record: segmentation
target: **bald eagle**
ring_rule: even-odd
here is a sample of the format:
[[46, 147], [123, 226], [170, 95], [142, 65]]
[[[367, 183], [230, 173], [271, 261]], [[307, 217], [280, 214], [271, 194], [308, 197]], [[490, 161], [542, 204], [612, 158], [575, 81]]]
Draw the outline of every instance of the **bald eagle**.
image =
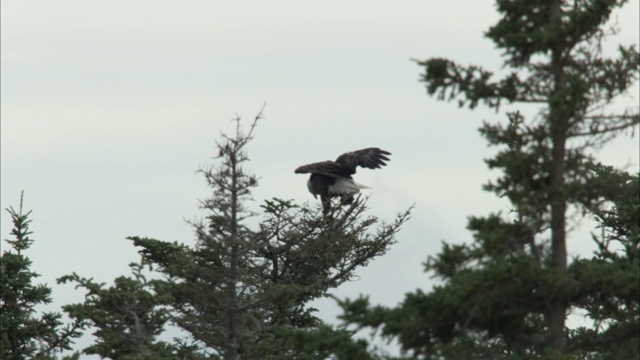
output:
[[355, 174], [358, 166], [371, 169], [377, 169], [387, 165], [385, 162], [391, 160], [385, 155], [391, 155], [391, 153], [377, 148], [368, 148], [364, 149], [345, 153], [341, 155], [334, 161], [326, 161], [313, 163], [296, 168], [295, 173], [302, 174], [311, 173], [306, 186], [316, 199], [319, 194], [322, 203], [324, 215], [328, 214], [331, 208], [331, 197], [341, 197], [341, 204], [343, 205], [352, 203], [355, 195], [361, 190], [368, 187], [355, 182], [351, 175]]

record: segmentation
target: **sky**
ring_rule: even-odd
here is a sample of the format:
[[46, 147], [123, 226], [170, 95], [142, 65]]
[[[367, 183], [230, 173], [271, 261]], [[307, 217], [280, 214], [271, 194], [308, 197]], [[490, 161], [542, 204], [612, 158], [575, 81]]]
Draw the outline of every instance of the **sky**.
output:
[[[500, 51], [482, 34], [499, 19], [492, 0], [461, 1], [268, 1], [5, 1], [1, 4], [1, 208], [17, 207], [24, 189], [24, 208], [32, 210], [33, 247], [27, 252], [41, 281], [53, 287], [53, 303], [46, 309], [59, 311], [61, 305], [82, 301], [83, 293], [68, 285], [57, 286], [54, 279], [73, 272], [106, 283], [130, 271], [127, 264], [140, 258], [127, 235], [190, 243], [196, 238], [185, 220], [202, 218], [197, 201], [210, 193], [202, 177], [194, 172], [201, 167], [214, 163], [215, 143], [221, 132], [232, 133], [236, 115], [248, 125], [265, 103], [264, 115], [248, 148], [251, 170], [260, 177], [259, 186], [253, 193], [255, 210], [266, 199], [277, 197], [301, 202], [314, 200], [306, 188], [306, 177], [292, 173], [297, 166], [311, 162], [332, 159], [346, 151], [375, 146], [393, 152], [388, 168], [358, 171], [356, 181], [370, 186], [369, 213], [388, 221], [415, 203], [412, 219], [403, 227], [390, 251], [357, 273], [358, 279], [333, 291], [339, 298], [369, 294], [372, 303], [393, 306], [402, 300], [405, 293], [420, 288], [428, 290], [436, 281], [423, 272], [423, 261], [440, 250], [441, 241], [460, 242], [473, 240], [466, 228], [467, 216], [509, 211], [506, 202], [481, 190], [481, 185], [499, 174], [488, 170], [483, 160], [496, 153], [476, 131], [483, 121], [505, 121], [504, 111], [519, 109], [511, 106], [498, 113], [481, 107], [472, 111], [428, 97], [419, 78], [422, 70], [412, 59], [447, 58], [501, 72]], [[594, 154], [605, 163], [632, 170], [639, 168], [637, 128], [634, 136], [623, 136]], [[622, 30], [611, 44], [638, 44], [639, 2], [635, 0], [613, 15]], [[591, 224], [586, 219], [569, 235], [569, 255], [588, 256], [593, 248], [589, 235]], [[335, 323], [336, 305], [326, 300], [315, 303], [321, 318]], [[614, 110], [638, 105], [638, 86], [615, 104]], [[4, 211], [0, 217], [2, 239], [10, 238], [10, 216]], [[89, 344], [86, 337], [78, 345]]]

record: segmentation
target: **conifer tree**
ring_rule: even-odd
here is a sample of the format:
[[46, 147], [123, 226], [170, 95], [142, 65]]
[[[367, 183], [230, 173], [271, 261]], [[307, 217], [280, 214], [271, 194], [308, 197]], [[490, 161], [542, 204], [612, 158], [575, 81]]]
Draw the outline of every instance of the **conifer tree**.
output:
[[[242, 130], [240, 118], [236, 118], [236, 131], [232, 136], [224, 135], [217, 145], [217, 166], [200, 170], [212, 191], [211, 197], [200, 202], [206, 214], [204, 221], [191, 222], [196, 234], [196, 246], [139, 237], [131, 238], [148, 264], [154, 264], [166, 279], [157, 289], [162, 296], [170, 297], [170, 320], [186, 332], [200, 348], [200, 354], [213, 359], [314, 359], [326, 354], [319, 343], [302, 346], [299, 340], [309, 333], [327, 330], [348, 343], [348, 335], [325, 328], [308, 305], [310, 301], [326, 296], [330, 290], [351, 279], [355, 270], [387, 251], [400, 227], [409, 218], [409, 211], [400, 213], [392, 223], [388, 224], [366, 215], [366, 199], [359, 199], [347, 207], [335, 210], [332, 218], [322, 216], [319, 208], [275, 198], [266, 201], [260, 207], [261, 213], [251, 209], [251, 190], [257, 186], [257, 178], [248, 172], [246, 147], [252, 138], [262, 110], [250, 125], [247, 133]], [[350, 344], [352, 350], [344, 354], [366, 353], [366, 343]], [[248, 224], [257, 222], [254, 228]]]
[[51, 303], [51, 288], [44, 284], [34, 284], [35, 280], [39, 275], [31, 270], [32, 261], [24, 254], [35, 241], [29, 237], [32, 233], [29, 229], [31, 221], [29, 217], [32, 211], [23, 212], [23, 198], [21, 194], [20, 206], [17, 212], [11, 206], [7, 210], [11, 216], [13, 227], [11, 233], [15, 238], [6, 240], [12, 250], [5, 250], [0, 258], [0, 359], [10, 360], [35, 359], [56, 359], [55, 355], [70, 349], [74, 339], [79, 337], [85, 324], [81, 321], [75, 321], [65, 327], [61, 321], [62, 315], [56, 312], [48, 312], [38, 315], [35, 306]]
[[[345, 322], [361, 326], [381, 327], [383, 336], [397, 338], [406, 352], [418, 358], [474, 358], [478, 359], [551, 357], [602, 358], [637, 358], [638, 353], [628, 352], [638, 340], [637, 232], [631, 222], [622, 222], [618, 213], [604, 221], [600, 205], [604, 200], [618, 201], [617, 192], [638, 191], [637, 185], [632, 190], [606, 182], [614, 175], [606, 175], [593, 156], [594, 151], [624, 131], [633, 132], [640, 120], [637, 107], [618, 113], [608, 112], [608, 105], [637, 81], [640, 63], [637, 45], [619, 45], [616, 56], [610, 57], [603, 53], [603, 43], [612, 30], [605, 26], [613, 11], [627, 1], [581, 0], [577, 1], [551, 0], [547, 1], [497, 0], [497, 8], [502, 17], [486, 34], [504, 53], [504, 64], [509, 73], [497, 81], [492, 73], [478, 66], [464, 66], [441, 57], [417, 62], [426, 69], [423, 78], [429, 94], [444, 100], [458, 100], [459, 105], [473, 108], [481, 103], [496, 110], [503, 104], [540, 104], [539, 113], [527, 120], [518, 110], [508, 113], [508, 123], [484, 124], [479, 130], [492, 146], [500, 147], [497, 155], [486, 161], [489, 167], [502, 170], [502, 177], [485, 185], [484, 189], [508, 200], [513, 212], [470, 218], [468, 227], [476, 240], [470, 244], [453, 245], [445, 243], [441, 252], [427, 261], [426, 269], [444, 281], [428, 293], [418, 291], [406, 295], [404, 302], [396, 308], [371, 307], [366, 298], [343, 301]], [[598, 214], [606, 230], [632, 235], [623, 240], [625, 257], [603, 249], [592, 259], [582, 259], [570, 264], [567, 254], [567, 230], [572, 224], [566, 213], [571, 209]], [[565, 325], [567, 314], [580, 308], [595, 322], [593, 327], [570, 331]], [[626, 203], [624, 215], [636, 208], [635, 226], [637, 230], [637, 203]]]
[[184, 359], [178, 356], [179, 348], [165, 342], [156, 339], [164, 331], [168, 315], [163, 306], [163, 298], [157, 295], [154, 289], [155, 280], [148, 281], [143, 273], [144, 262], [130, 264], [133, 277], [121, 276], [115, 279], [113, 287], [105, 288], [105, 284], [96, 282], [91, 279], [84, 278], [75, 273], [58, 278], [58, 283], [74, 282], [77, 288], [86, 289], [85, 302], [62, 306], [71, 318], [81, 321], [96, 329], [93, 334], [96, 338], [95, 343], [84, 349], [83, 353], [89, 355], [98, 355], [102, 358], [138, 360], [165, 359]]

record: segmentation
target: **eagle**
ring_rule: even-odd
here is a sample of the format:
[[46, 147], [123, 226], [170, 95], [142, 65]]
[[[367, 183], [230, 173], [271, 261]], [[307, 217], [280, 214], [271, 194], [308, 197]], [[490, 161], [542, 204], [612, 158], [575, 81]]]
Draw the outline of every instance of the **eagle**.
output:
[[356, 173], [356, 169], [358, 166], [371, 169], [377, 169], [387, 165], [385, 162], [390, 160], [387, 156], [392, 154], [390, 152], [373, 147], [345, 153], [341, 155], [334, 161], [326, 161], [313, 163], [301, 166], [296, 169], [294, 173], [301, 174], [311, 173], [306, 186], [316, 199], [319, 194], [323, 208], [323, 212], [326, 216], [331, 210], [331, 197], [340, 197], [342, 206], [353, 202], [354, 197], [360, 190], [369, 187], [356, 183], [351, 176]]

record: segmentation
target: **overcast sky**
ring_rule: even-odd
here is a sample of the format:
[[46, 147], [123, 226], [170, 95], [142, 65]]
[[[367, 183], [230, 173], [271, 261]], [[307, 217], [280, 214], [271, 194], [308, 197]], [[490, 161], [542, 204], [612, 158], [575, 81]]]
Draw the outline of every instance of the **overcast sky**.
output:
[[[55, 286], [55, 278], [74, 272], [109, 284], [115, 277], [129, 272], [127, 264], [140, 258], [127, 236], [142, 236], [193, 243], [194, 235], [184, 220], [202, 217], [196, 202], [209, 194], [203, 179], [193, 173], [202, 165], [210, 164], [220, 132], [233, 132], [232, 118], [239, 113], [248, 123], [266, 102], [265, 116], [248, 148], [253, 172], [261, 177], [254, 206], [271, 197], [311, 201], [304, 176], [292, 173], [298, 165], [334, 158], [343, 152], [376, 145], [393, 153], [389, 166], [379, 171], [359, 171], [356, 181], [371, 186], [370, 214], [388, 220], [415, 203], [413, 216], [398, 235], [398, 243], [385, 255], [358, 272], [360, 279], [335, 291], [340, 296], [370, 295], [372, 302], [391, 306], [402, 300], [405, 293], [419, 287], [427, 290], [434, 281], [422, 272], [424, 259], [440, 250], [440, 241], [471, 241], [471, 234], [465, 230], [467, 216], [509, 210], [504, 202], [481, 190], [481, 185], [497, 174], [487, 170], [483, 160], [495, 152], [476, 131], [483, 121], [505, 120], [505, 115], [481, 108], [471, 111], [429, 98], [419, 78], [422, 69], [410, 60], [444, 56], [463, 64], [476, 64], [499, 71], [501, 64], [500, 52], [482, 34], [499, 19], [492, 1], [255, 1], [18, 1], [2, 0], [1, 47], [2, 84], [1, 101], [1, 208], [18, 207], [21, 189], [25, 191], [25, 209], [32, 209], [34, 246], [27, 252], [41, 281], [54, 287], [52, 311], [64, 304], [82, 301], [83, 294], [69, 286]], [[638, 137], [623, 137], [596, 154], [606, 163], [638, 169]], [[622, 30], [617, 41], [626, 44], [638, 43], [638, 0], [634, 0], [615, 15]], [[569, 254], [588, 256], [592, 248], [587, 221], [569, 236]], [[333, 322], [336, 310], [330, 302], [319, 302], [320, 316]], [[637, 88], [617, 103], [618, 109], [638, 103]], [[10, 218], [4, 210], [1, 217], [2, 239], [9, 238]]]

